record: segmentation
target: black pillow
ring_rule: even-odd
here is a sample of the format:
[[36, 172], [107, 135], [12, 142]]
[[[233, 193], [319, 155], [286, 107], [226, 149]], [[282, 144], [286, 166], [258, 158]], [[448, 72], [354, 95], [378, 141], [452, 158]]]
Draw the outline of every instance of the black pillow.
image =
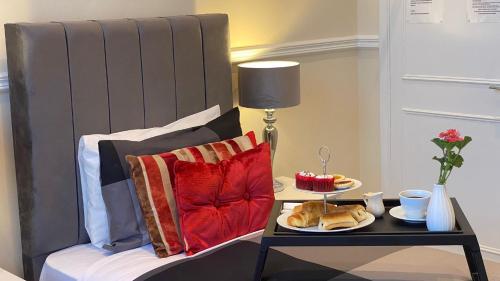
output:
[[237, 137], [242, 135], [239, 119], [239, 108], [235, 108], [215, 119], [205, 125], [169, 133], [141, 141], [109, 140], [98, 141], [99, 150], [102, 193], [107, 212], [111, 243], [103, 248], [115, 252], [119, 252], [135, 248], [146, 244], [150, 242], [149, 238], [133, 183], [130, 178], [128, 165], [125, 159], [126, 155], [151, 155], [191, 146], [220, 141]]

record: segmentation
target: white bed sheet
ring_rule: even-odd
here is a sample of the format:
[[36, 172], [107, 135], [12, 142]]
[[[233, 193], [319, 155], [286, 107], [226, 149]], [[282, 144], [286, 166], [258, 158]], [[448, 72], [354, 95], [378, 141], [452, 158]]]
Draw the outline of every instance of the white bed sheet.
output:
[[223, 243], [192, 256], [188, 257], [183, 253], [165, 258], [160, 259], [155, 256], [151, 243], [142, 247], [119, 253], [113, 255], [106, 251], [98, 248], [90, 244], [77, 245], [54, 253], [48, 256], [42, 270], [40, 281], [132, 281], [147, 272], [164, 265], [180, 260], [192, 258], [210, 251], [214, 251], [223, 246], [238, 240], [250, 240], [261, 236], [263, 231], [261, 230]]

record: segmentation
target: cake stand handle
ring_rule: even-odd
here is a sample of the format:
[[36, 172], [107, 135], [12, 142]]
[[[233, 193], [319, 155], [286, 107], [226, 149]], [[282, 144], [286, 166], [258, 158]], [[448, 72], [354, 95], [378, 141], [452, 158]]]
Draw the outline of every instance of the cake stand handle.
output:
[[325, 194], [323, 194], [324, 198], [324, 214], [327, 214], [327, 195]]

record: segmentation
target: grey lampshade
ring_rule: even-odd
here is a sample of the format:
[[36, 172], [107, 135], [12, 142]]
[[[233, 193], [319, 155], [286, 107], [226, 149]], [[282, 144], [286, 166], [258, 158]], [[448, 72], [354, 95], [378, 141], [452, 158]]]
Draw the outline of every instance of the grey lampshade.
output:
[[238, 76], [239, 102], [240, 106], [251, 108], [266, 109], [284, 108], [298, 105], [300, 102], [300, 66], [298, 62], [286, 61], [258, 61], [254, 62], [243, 63], [238, 65]]

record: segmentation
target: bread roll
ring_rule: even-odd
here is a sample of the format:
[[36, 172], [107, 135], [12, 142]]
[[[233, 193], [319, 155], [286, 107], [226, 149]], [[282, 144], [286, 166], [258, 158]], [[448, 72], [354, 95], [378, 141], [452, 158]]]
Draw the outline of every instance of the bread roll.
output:
[[346, 205], [338, 206], [336, 210], [334, 210], [334, 212], [339, 211], [349, 211], [354, 219], [358, 222], [364, 221], [368, 217], [364, 206], [357, 204], [355, 205]]
[[338, 211], [331, 213], [321, 216], [320, 218], [318, 227], [321, 229], [327, 230], [331, 230], [337, 228], [344, 228], [353, 227], [357, 225], [358, 225], [358, 223], [353, 217], [349, 211]]
[[[320, 214], [319, 215], [323, 214], [324, 212], [324, 202], [322, 201], [306, 201], [300, 205], [296, 206], [293, 208], [293, 212], [299, 212], [303, 211], [308, 212], [312, 212], [317, 213], [319, 210]], [[327, 210], [328, 212], [333, 211], [336, 207], [336, 205], [328, 203], [327, 204]]]
[[302, 228], [316, 226], [318, 225], [320, 217], [321, 214], [302, 211], [298, 212], [295, 212], [290, 215], [287, 219], [287, 224], [291, 226]]

